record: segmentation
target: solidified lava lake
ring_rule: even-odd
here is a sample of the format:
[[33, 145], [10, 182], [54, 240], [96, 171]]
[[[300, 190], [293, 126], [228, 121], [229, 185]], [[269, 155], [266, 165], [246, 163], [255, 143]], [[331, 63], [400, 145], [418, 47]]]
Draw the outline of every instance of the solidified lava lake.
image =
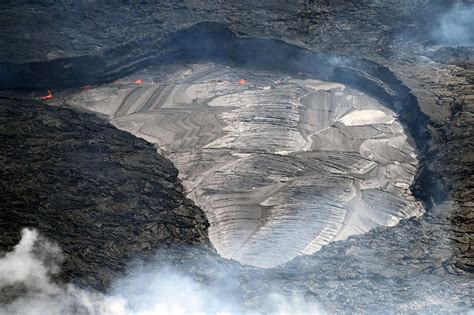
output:
[[418, 160], [413, 142], [400, 123], [396, 113], [365, 93], [339, 83], [320, 81], [307, 76], [257, 70], [240, 69], [211, 63], [173, 64], [151, 67], [111, 83], [78, 92], [66, 92], [66, 103], [106, 115], [115, 126], [155, 144], [176, 165], [187, 194], [204, 210], [211, 224], [209, 232], [211, 241], [221, 255], [243, 263], [263, 267], [271, 267], [284, 263], [298, 255], [314, 253], [327, 243], [365, 232], [375, 227], [396, 225], [401, 219], [420, 215], [423, 211], [422, 205], [411, 195], [410, 188], [417, 171]]

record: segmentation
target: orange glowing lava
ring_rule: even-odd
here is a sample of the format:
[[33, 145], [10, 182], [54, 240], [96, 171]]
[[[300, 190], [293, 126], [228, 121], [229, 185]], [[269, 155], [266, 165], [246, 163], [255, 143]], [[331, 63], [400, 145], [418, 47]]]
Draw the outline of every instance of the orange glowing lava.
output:
[[240, 79], [238, 83], [242, 85], [247, 84], [247, 81], [244, 79]]
[[139, 85], [143, 83], [144, 81], [140, 79], [137, 80], [133, 82], [138, 85]]
[[45, 100], [52, 99], [54, 97], [51, 91], [51, 90], [48, 89], [48, 95], [40, 97], [41, 100]]

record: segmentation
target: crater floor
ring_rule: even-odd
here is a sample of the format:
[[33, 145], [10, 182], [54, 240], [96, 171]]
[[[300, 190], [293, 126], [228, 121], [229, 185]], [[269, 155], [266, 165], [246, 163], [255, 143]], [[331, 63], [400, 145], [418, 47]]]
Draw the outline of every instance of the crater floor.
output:
[[86, 108], [106, 115], [115, 126], [154, 143], [176, 165], [188, 196], [205, 211], [211, 225], [209, 232], [211, 241], [222, 256], [247, 264], [263, 267], [271, 267], [284, 263], [298, 255], [314, 253], [329, 242], [344, 239], [351, 235], [363, 233], [377, 226], [389, 226], [397, 224], [401, 219], [420, 215], [423, 211], [421, 204], [411, 196], [409, 188], [414, 179], [417, 167], [415, 148], [399, 122], [395, 113], [364, 93], [339, 84], [258, 71], [251, 72], [213, 64], [195, 64], [191, 65], [169, 65], [150, 68], [111, 84], [85, 88], [81, 91], [67, 91], [66, 104]]

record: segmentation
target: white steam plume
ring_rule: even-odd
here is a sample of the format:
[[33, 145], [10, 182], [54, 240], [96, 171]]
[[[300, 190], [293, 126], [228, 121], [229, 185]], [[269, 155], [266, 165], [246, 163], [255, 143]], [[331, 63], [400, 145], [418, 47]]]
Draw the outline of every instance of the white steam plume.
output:
[[[12, 251], [0, 257], [0, 292], [10, 292], [4, 297], [0, 297], [0, 314], [24, 315], [57, 314], [129, 315], [182, 314], [246, 314], [242, 307], [231, 302], [220, 295], [221, 291], [230, 291], [228, 287], [205, 285], [196, 282], [188, 276], [174, 270], [172, 266], [155, 268], [147, 270], [134, 270], [131, 275], [117, 281], [112, 294], [108, 295], [80, 289], [71, 284], [63, 285], [54, 282], [50, 277], [60, 271], [58, 266], [62, 259], [60, 248], [41, 238], [35, 230], [23, 229], [21, 240]], [[250, 314], [322, 314], [320, 308], [314, 303], [309, 302], [299, 295], [287, 296], [270, 292], [258, 301], [257, 311]], [[229, 274], [230, 279], [234, 276]]]
[[448, 12], [442, 15], [437, 26], [432, 33], [433, 38], [439, 43], [458, 46], [470, 46], [474, 45], [474, 3], [467, 4], [469, 3], [462, 4], [458, 3], [451, 8]]

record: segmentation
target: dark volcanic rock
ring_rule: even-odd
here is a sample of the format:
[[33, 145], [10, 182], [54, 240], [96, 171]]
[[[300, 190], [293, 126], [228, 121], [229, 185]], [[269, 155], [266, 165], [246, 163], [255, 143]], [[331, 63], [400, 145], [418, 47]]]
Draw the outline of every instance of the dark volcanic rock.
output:
[[146, 259], [159, 247], [174, 244], [208, 244], [207, 235], [208, 224], [203, 212], [188, 199], [184, 198], [181, 185], [177, 178], [177, 172], [170, 161], [158, 155], [154, 146], [127, 133], [118, 130], [95, 115], [75, 112], [69, 109], [53, 107], [41, 102], [0, 99], [1, 174], [0, 213], [1, 248], [7, 250], [18, 242], [22, 227], [35, 227], [46, 237], [58, 243], [66, 255], [66, 263], [63, 267], [65, 279], [72, 279], [81, 284], [103, 289], [120, 273], [131, 259]]

